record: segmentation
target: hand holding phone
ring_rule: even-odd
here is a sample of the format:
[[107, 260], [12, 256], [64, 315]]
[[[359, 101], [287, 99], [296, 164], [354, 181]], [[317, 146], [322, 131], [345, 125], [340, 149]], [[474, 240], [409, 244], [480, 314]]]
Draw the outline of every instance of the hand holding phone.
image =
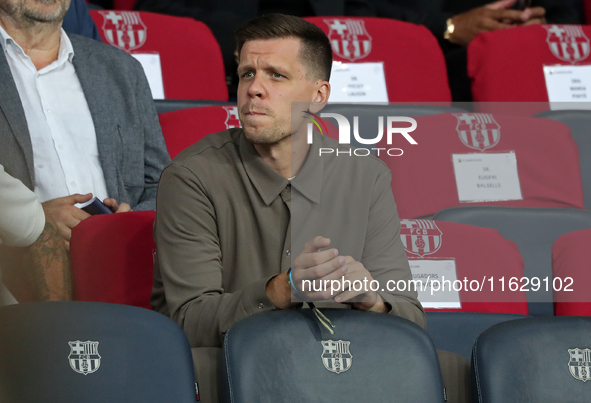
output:
[[94, 197], [87, 202], [82, 204], [79, 208], [84, 211], [91, 215], [106, 214], [111, 214], [112, 212], [103, 202], [96, 197]]

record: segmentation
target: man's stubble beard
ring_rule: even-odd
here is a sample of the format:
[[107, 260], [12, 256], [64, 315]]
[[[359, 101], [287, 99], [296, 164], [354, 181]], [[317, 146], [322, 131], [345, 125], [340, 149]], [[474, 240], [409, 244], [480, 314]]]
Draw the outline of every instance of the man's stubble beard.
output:
[[56, 11], [52, 13], [48, 13], [44, 12], [34, 9], [24, 8], [22, 15], [28, 20], [33, 22], [50, 23], [61, 22], [68, 10], [71, 1], [65, 0], [35, 0], [35, 3], [46, 4], [51, 4], [57, 1], [60, 6]]
[[241, 118], [241, 126], [242, 126], [247, 140], [254, 144], [267, 145], [275, 144], [287, 137], [291, 134], [289, 124], [280, 120], [278, 121], [274, 113], [269, 108], [259, 107], [258, 109], [267, 114], [273, 120], [273, 124], [269, 127], [262, 128], [256, 131], [256, 134], [248, 131], [247, 126], [249, 125], [244, 125]]
[[288, 131], [282, 130], [280, 128], [272, 127], [259, 132], [256, 136], [244, 129], [245, 136], [247, 140], [254, 144], [265, 145], [270, 145], [275, 144], [288, 137], [292, 134]]

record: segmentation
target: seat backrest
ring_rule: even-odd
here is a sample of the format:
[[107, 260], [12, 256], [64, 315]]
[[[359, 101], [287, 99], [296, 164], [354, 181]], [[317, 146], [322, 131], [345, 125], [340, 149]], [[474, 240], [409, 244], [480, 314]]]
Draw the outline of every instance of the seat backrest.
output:
[[[354, 127], [355, 117], [359, 121], [358, 129], [360, 137], [366, 139], [375, 138], [379, 128], [379, 120], [381, 116], [385, 123], [388, 117], [396, 116], [412, 117], [432, 115], [443, 113], [461, 113], [467, 110], [455, 107], [451, 107], [442, 103], [431, 103], [411, 104], [403, 103], [377, 104], [359, 103], [355, 104], [351, 103], [328, 103], [319, 113], [320, 116], [325, 113], [335, 113], [344, 116], [349, 121], [351, 132]], [[351, 146], [359, 148], [368, 148], [377, 147], [375, 144], [371, 145], [362, 144], [358, 142], [353, 134], [351, 136]], [[337, 123], [336, 119], [325, 117], [324, 120], [327, 124]], [[375, 150], [372, 150], [372, 154], [376, 155]]]
[[335, 335], [322, 336], [312, 309], [283, 310], [254, 315], [236, 324], [227, 332], [224, 340], [222, 390], [227, 391], [222, 402], [305, 402], [322, 401], [338, 395], [339, 402], [383, 402], [387, 401], [416, 402], [443, 402], [443, 389], [440, 370], [435, 349], [426, 332], [410, 321], [390, 315], [339, 309], [322, 309], [335, 326]]
[[532, 318], [501, 323], [490, 328], [477, 338], [474, 348], [472, 361], [473, 371], [473, 401], [483, 403], [528, 402], [545, 403], [564, 402], [581, 403], [589, 401], [589, 385], [585, 382], [591, 380], [589, 349], [591, 345], [589, 337], [591, 330], [591, 318], [576, 317], [554, 317], [550, 318]]
[[76, 300], [116, 303], [136, 306], [151, 309], [150, 302], [153, 280], [153, 257], [156, 249], [152, 234], [155, 211], [141, 211], [124, 213], [92, 216], [78, 224], [72, 231], [71, 248], [71, 256], [74, 285], [74, 295]]
[[452, 107], [443, 103], [431, 103], [409, 104], [404, 103], [376, 104], [365, 104], [361, 103], [357, 104], [347, 103], [329, 103], [318, 113], [338, 113], [346, 117], [352, 125], [354, 116], [358, 116], [360, 124], [360, 136], [369, 138], [375, 137], [378, 127], [378, 116], [408, 116], [412, 117], [433, 115], [444, 113], [458, 113], [467, 112], [466, 110], [456, 107]]
[[[507, 288], [503, 290], [498, 282], [498, 278], [522, 277], [524, 268], [523, 260], [516, 245], [501, 236], [497, 230], [449, 222], [425, 220], [410, 220], [406, 219], [401, 221], [401, 230], [400, 234], [412, 271], [414, 266], [419, 265], [424, 261], [446, 260], [452, 261], [455, 266], [457, 280], [463, 283], [459, 291], [461, 308], [453, 309], [436, 309], [440, 311], [508, 313], [519, 314], [528, 314], [526, 293], [522, 291], [512, 291]], [[450, 275], [447, 279], [453, 281], [453, 274], [450, 267]], [[437, 277], [443, 283], [446, 279]]]
[[192, 360], [190, 347], [182, 329], [171, 320], [163, 315], [141, 308], [112, 304], [68, 301], [21, 304], [0, 308], [0, 400], [4, 403], [58, 402], [63, 403], [146, 402], [161, 402], [194, 403], [196, 398]]
[[449, 87], [445, 62], [442, 51], [435, 38], [426, 27], [387, 18], [357, 17], [306, 17], [305, 19], [320, 27], [330, 39], [333, 51], [333, 60], [348, 63], [383, 62], [389, 102], [451, 102], [451, 93]]
[[552, 246], [558, 237], [564, 234], [581, 229], [591, 228], [591, 212], [585, 210], [552, 208], [523, 208], [501, 207], [477, 206], [473, 207], [457, 207], [446, 209], [435, 214], [434, 220], [455, 222], [496, 229], [503, 237], [516, 243], [523, 258], [525, 266], [524, 275], [527, 279], [537, 278], [540, 282], [537, 292], [531, 281], [519, 279], [519, 286], [529, 290], [527, 294], [530, 315], [553, 315], [552, 298], [552, 261], [551, 256]]
[[193, 144], [208, 134], [216, 133], [227, 129], [241, 127], [237, 106], [229, 105], [225, 106], [208, 106], [191, 108], [158, 114], [169, 155], [173, 158], [184, 149]]
[[515, 200], [468, 203], [472, 205], [492, 205], [503, 206], [584, 208], [583, 193], [579, 168], [577, 147], [571, 136], [567, 125], [545, 119], [475, 113], [447, 113], [436, 115], [416, 117], [417, 129], [410, 134], [418, 145], [411, 145], [400, 136], [389, 146], [383, 138], [379, 148], [402, 147], [405, 153], [398, 158], [382, 154], [382, 159], [392, 171], [392, 186], [400, 218], [412, 218], [428, 216], [444, 208], [465, 205], [459, 198], [452, 154], [471, 154], [476, 157], [480, 154], [503, 152], [515, 152], [520, 186], [523, 200]]
[[101, 10], [92, 10], [90, 13], [104, 42], [112, 45], [131, 53], [158, 53], [160, 57], [165, 99], [200, 99], [228, 101], [228, 91], [225, 80], [225, 72], [220, 47], [207, 25], [188, 17], [178, 17], [148, 12]]
[[568, 65], [589, 63], [591, 30], [590, 26], [564, 25], [542, 25], [541, 24], [492, 31], [479, 34], [468, 46], [468, 74], [472, 81], [472, 94], [475, 102], [548, 102], [548, 98], [543, 70], [543, 65]]
[[455, 353], [461, 355], [470, 360], [473, 346], [476, 339], [482, 332], [495, 324], [511, 320], [529, 318], [525, 315], [502, 313], [445, 312], [430, 311], [426, 313], [427, 319], [427, 331], [435, 345], [436, 349]]
[[591, 265], [591, 228], [571, 232], [558, 237], [552, 248], [552, 267], [555, 285], [554, 294], [554, 307], [556, 315], [575, 316], [591, 316], [591, 275], [590, 269]]
[[579, 162], [584, 195], [585, 207], [587, 210], [591, 210], [591, 133], [588, 131], [591, 126], [591, 111], [585, 110], [557, 110], [555, 111], [547, 111], [537, 114], [536, 116], [555, 120], [563, 123], [569, 126], [571, 134], [577, 144], [579, 152]]

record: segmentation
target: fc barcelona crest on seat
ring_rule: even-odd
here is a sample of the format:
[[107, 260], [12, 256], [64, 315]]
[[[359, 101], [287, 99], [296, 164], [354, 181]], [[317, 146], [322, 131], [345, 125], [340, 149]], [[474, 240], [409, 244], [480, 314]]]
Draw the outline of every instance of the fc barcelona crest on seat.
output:
[[104, 32], [105, 37], [111, 45], [115, 46], [127, 52], [140, 48], [146, 42], [147, 34], [147, 26], [142, 22], [139, 12], [113, 11], [99, 11], [103, 18], [103, 24], [102, 28]]
[[351, 368], [352, 362], [352, 355], [349, 350], [350, 345], [350, 341], [344, 341], [340, 340], [336, 341], [328, 340], [321, 342], [323, 347], [322, 361], [326, 369], [337, 374], [344, 372]]
[[497, 145], [500, 139], [500, 126], [495, 120], [492, 114], [476, 113], [454, 113], [457, 119], [457, 124], [456, 129], [458, 133], [459, 137], [463, 144], [470, 148], [482, 151], [489, 149]]
[[352, 19], [325, 19], [324, 22], [329, 26], [329, 32], [328, 36], [334, 53], [341, 58], [353, 62], [357, 60], [362, 59], [368, 56], [372, 47], [372, 39], [365, 27], [364, 21]]
[[98, 348], [99, 342], [95, 341], [89, 341], [83, 342], [78, 340], [68, 342], [70, 349], [70, 353], [68, 357], [71, 368], [76, 372], [85, 375], [95, 372], [99, 369], [101, 357], [98, 352]]
[[222, 108], [226, 111], [227, 115], [225, 122], [226, 128], [227, 129], [236, 128], [240, 128], [241, 126], [238, 113], [237, 106], [225, 106]]
[[570, 359], [568, 364], [571, 375], [576, 379], [585, 382], [591, 380], [591, 349], [582, 349], [576, 348], [574, 349], [567, 349], [570, 355]]
[[590, 53], [590, 40], [585, 34], [581, 26], [575, 25], [544, 25], [548, 35], [546, 40], [552, 53], [560, 60], [574, 64], [587, 58]]
[[417, 255], [421, 257], [435, 253], [440, 249], [442, 241], [442, 233], [433, 220], [403, 220], [401, 223], [401, 228], [400, 237], [406, 251], [411, 254]]

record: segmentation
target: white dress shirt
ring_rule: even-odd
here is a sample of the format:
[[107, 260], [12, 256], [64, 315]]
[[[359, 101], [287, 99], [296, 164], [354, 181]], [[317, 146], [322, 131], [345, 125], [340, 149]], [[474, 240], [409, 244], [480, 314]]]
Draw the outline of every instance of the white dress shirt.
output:
[[45, 224], [45, 217], [43, 209], [35, 194], [28, 189], [21, 181], [12, 177], [4, 171], [4, 167], [0, 164], [0, 244], [18, 247], [28, 246], [35, 242], [41, 233]]
[[33, 149], [35, 178], [35, 192], [41, 202], [76, 193], [92, 193], [101, 200], [108, 197], [105, 180], [98, 156], [98, 149], [94, 124], [80, 83], [72, 63], [74, 52], [71, 42], [65, 32], [61, 30], [58, 59], [49, 65], [38, 71], [29, 57], [0, 25], [0, 43], [5, 54], [24, 109]]
[[[2, 165], [0, 165], [0, 244], [5, 244], [11, 246], [23, 247], [30, 245], [36, 241], [40, 235], [45, 225], [45, 216], [42, 207], [35, 194], [28, 189], [24, 184], [6, 173]], [[15, 299], [5, 287], [2, 282], [1, 267], [0, 268], [0, 307], [6, 305], [16, 303]]]

